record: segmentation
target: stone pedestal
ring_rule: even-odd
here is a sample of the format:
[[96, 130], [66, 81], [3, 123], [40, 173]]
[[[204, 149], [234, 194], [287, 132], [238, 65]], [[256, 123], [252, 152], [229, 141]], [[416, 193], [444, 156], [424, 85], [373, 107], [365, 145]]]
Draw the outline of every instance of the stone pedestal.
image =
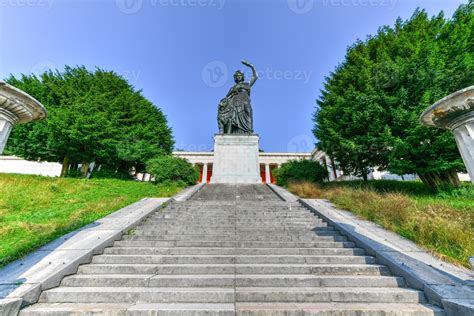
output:
[[454, 93], [440, 100], [425, 110], [421, 116], [421, 122], [426, 125], [435, 127], [444, 128], [451, 130], [455, 137], [457, 145], [471, 180], [474, 184], [474, 85]]
[[230, 135], [218, 134], [214, 136], [214, 156], [213, 173], [211, 179], [211, 183], [228, 183], [243, 184], [262, 183], [258, 159], [259, 155], [259, 139], [258, 135]]

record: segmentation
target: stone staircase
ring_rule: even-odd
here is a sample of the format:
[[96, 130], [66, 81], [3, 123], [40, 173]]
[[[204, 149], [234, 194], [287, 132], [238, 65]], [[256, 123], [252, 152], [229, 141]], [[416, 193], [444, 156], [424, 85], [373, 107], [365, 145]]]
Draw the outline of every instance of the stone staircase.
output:
[[80, 267], [77, 274], [64, 278], [60, 286], [43, 292], [38, 303], [21, 311], [21, 316], [46, 315], [288, 315], [349, 315], [353, 316], [374, 315], [445, 315], [439, 308], [426, 304], [424, 293], [406, 288], [403, 278], [391, 276], [389, 271], [336, 231], [299, 204], [283, 202], [265, 185], [208, 185], [187, 202], [175, 202], [151, 215], [147, 220], [102, 254], [94, 257], [92, 263]]

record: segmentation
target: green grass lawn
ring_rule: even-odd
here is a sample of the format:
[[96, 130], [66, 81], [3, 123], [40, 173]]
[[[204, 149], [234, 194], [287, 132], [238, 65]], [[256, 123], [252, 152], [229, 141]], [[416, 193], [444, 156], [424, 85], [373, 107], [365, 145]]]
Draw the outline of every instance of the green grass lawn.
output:
[[162, 186], [128, 180], [104, 179], [89, 179], [57, 178], [12, 174], [0, 174], [0, 267], [23, 256], [29, 252], [69, 232], [88, 224], [125, 206], [146, 197], [167, 197], [173, 195], [182, 188], [170, 185]]
[[466, 183], [460, 188], [455, 189], [431, 190], [420, 182], [414, 181], [392, 181], [376, 180], [365, 183], [361, 181], [354, 181], [334, 182], [317, 185], [309, 183], [298, 183], [290, 184], [289, 190], [298, 195], [305, 198], [321, 198], [330, 200], [338, 207], [351, 211], [360, 217], [374, 222], [411, 240], [440, 257], [456, 264], [469, 267], [468, 260], [469, 256], [474, 256], [474, 185]]

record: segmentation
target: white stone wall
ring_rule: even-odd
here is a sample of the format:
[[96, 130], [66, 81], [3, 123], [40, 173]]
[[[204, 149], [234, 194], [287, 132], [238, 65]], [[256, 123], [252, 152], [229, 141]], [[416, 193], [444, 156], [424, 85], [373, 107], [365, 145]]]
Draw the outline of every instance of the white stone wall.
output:
[[[313, 160], [320, 162], [322, 165], [326, 164], [329, 177], [329, 181], [337, 181], [356, 180], [360, 180], [363, 178], [350, 175], [351, 174], [346, 175], [340, 170], [333, 171], [331, 161], [327, 155], [323, 152], [315, 149], [311, 154]], [[416, 180], [418, 179], [417, 175], [413, 174], [406, 174], [402, 176], [391, 173], [387, 171], [378, 171], [376, 170], [368, 174], [368, 180], [396, 180], [400, 181], [407, 180]], [[469, 174], [465, 173], [458, 173], [459, 181], [470, 181]]]
[[17, 157], [11, 156], [0, 156], [0, 173], [8, 173], [27, 174], [47, 176], [60, 176], [61, 170], [62, 165], [58, 163], [46, 162], [42, 162], [28, 161]]

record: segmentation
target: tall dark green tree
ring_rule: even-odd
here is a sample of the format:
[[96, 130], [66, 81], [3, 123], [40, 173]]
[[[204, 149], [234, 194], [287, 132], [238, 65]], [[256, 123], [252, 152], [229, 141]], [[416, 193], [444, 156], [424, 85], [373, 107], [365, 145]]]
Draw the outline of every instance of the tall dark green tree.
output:
[[18, 125], [13, 130], [6, 149], [9, 153], [33, 160], [57, 161], [63, 164], [62, 176], [66, 174], [70, 166], [82, 165], [83, 176], [92, 162], [97, 166], [118, 172], [143, 171], [147, 160], [158, 155], [170, 154], [174, 143], [163, 112], [146, 99], [125, 80], [114, 72], [101, 70], [89, 71], [83, 67], [66, 67], [63, 72], [53, 71], [46, 72], [39, 78], [33, 75], [24, 75], [20, 78], [10, 77], [7, 82], [29, 93], [45, 105], [49, 113], [47, 120], [25, 125]]
[[378, 33], [349, 47], [345, 59], [327, 79], [314, 118], [315, 125], [314, 134], [319, 140], [319, 148], [327, 152], [344, 171], [365, 177], [374, 168], [384, 169], [398, 174], [417, 173], [425, 184], [435, 186], [443, 183], [460, 184], [455, 172], [465, 170], [454, 140], [449, 131], [425, 127], [420, 124], [419, 117], [423, 110], [442, 97], [474, 83], [474, 32], [474, 1], [461, 5], [451, 19], [446, 21], [442, 13], [430, 18], [424, 10], [417, 10], [408, 21], [398, 19], [393, 27], [386, 26], [379, 29]]

